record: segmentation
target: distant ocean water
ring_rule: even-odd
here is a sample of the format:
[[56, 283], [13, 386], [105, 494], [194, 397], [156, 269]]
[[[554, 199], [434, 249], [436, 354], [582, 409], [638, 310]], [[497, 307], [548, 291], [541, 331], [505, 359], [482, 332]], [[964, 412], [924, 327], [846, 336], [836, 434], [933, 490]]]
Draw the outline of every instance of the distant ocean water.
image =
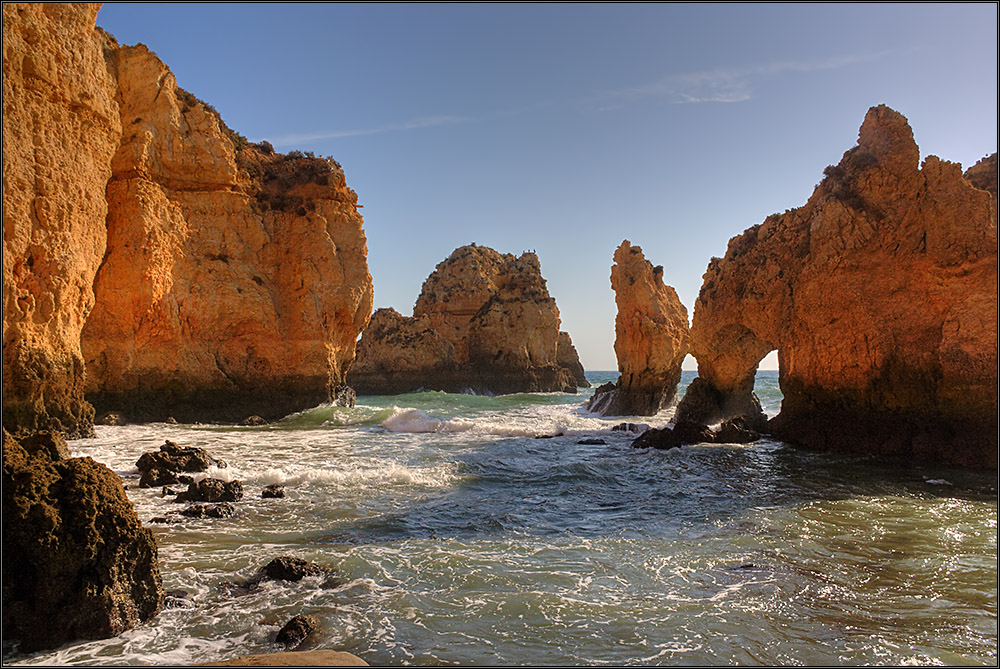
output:
[[[890, 469], [864, 459], [811, 454], [766, 439], [750, 446], [698, 445], [665, 452], [630, 448], [633, 436], [610, 429], [622, 421], [664, 426], [673, 414], [670, 407], [654, 417], [601, 418], [582, 409], [593, 389], [575, 395], [556, 393], [488, 397], [430, 392], [387, 397], [360, 397], [354, 409], [321, 406], [264, 427], [165, 425], [97, 427], [97, 438], [70, 442], [73, 454], [91, 456], [121, 474], [143, 523], [180, 507], [155, 489], [137, 490], [136, 459], [169, 439], [183, 446], [200, 446], [231, 464], [209, 475], [244, 481], [246, 493], [235, 518], [150, 525], [157, 537], [165, 589], [187, 591], [191, 600], [114, 639], [74, 644], [52, 652], [17, 657], [4, 648], [4, 662], [29, 665], [190, 664], [282, 650], [271, 640], [293, 614], [314, 614], [324, 627], [318, 647], [354, 652], [372, 664], [825, 664], [997, 664], [997, 494], [995, 473], [901, 465]], [[250, 595], [236, 596], [224, 585], [287, 553], [336, 568], [347, 582], [329, 590], [310, 578], [297, 583], [268, 583]], [[756, 392], [769, 416], [781, 409], [776, 371], [757, 375]], [[261, 500], [260, 490], [270, 483], [286, 484], [287, 498]], [[616, 373], [590, 372], [595, 387]], [[695, 373], [684, 372], [682, 390]]]

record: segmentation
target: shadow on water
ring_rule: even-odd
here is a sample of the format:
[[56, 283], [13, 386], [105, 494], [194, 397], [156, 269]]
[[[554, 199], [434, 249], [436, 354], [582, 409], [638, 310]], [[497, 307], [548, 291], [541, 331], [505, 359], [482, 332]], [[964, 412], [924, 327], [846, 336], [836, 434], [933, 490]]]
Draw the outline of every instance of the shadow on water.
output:
[[756, 510], [865, 497], [956, 498], [974, 501], [996, 500], [996, 479], [968, 470], [929, 468], [804, 452], [767, 439], [749, 446], [700, 445], [665, 451], [631, 449], [629, 437], [606, 437], [607, 444], [580, 444], [577, 437], [501, 439], [458, 456], [460, 482], [450, 489], [408, 502], [406, 508], [355, 522], [334, 533], [308, 537], [310, 542], [355, 545], [421, 539], [476, 539], [512, 535], [643, 538], [679, 538], [703, 533], [709, 526]]

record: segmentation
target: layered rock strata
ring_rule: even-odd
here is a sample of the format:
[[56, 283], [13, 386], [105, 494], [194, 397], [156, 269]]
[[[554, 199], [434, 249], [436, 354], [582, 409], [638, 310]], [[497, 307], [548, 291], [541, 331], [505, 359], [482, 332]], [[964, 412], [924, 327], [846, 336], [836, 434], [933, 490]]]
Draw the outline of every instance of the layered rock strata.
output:
[[152, 533], [141, 525], [116, 473], [89, 458], [65, 458], [66, 446], [58, 434], [41, 433], [20, 443], [4, 431], [3, 458], [3, 630], [5, 639], [16, 642], [22, 653], [54, 647], [76, 640], [112, 637], [155, 616], [163, 606], [163, 590], [157, 563], [157, 549]]
[[604, 415], [654, 415], [674, 398], [681, 374], [681, 365], [688, 351], [689, 326], [687, 312], [673, 288], [663, 283], [663, 266], [654, 267], [644, 256], [641, 248], [625, 240], [615, 252], [611, 276], [617, 306], [615, 350], [620, 374], [618, 382], [600, 387], [588, 404], [588, 409]]
[[456, 249], [426, 280], [411, 317], [404, 317], [389, 308], [377, 311], [358, 345], [357, 359], [347, 382], [361, 394], [394, 394], [423, 390], [501, 394], [520, 392], [573, 391], [587, 381], [582, 376], [582, 367], [568, 335], [559, 331], [560, 319], [555, 301], [548, 293], [536, 254], [525, 253], [518, 257], [473, 244]]
[[729, 416], [759, 411], [751, 392], [757, 363], [770, 350], [778, 349], [780, 386], [784, 397], [780, 414], [769, 423], [774, 436], [813, 449], [907, 457], [929, 461], [996, 468], [997, 460], [997, 260], [995, 155], [963, 177], [960, 166], [930, 155], [919, 165], [919, 151], [905, 117], [883, 105], [870, 109], [860, 130], [858, 145], [846, 152], [838, 165], [826, 168], [825, 177], [804, 206], [769, 218], [730, 240], [725, 258], [711, 260], [694, 311], [690, 346], [698, 361], [701, 390], [680, 402], [677, 418], [710, 424]]

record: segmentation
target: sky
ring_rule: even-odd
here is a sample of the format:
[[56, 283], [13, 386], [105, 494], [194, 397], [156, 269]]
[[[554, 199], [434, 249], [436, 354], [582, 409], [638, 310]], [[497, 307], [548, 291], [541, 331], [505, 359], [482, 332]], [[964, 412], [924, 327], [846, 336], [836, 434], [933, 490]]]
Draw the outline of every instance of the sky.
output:
[[[710, 258], [724, 255], [728, 240], [771, 214], [803, 205], [830, 166], [856, 143], [858, 130], [869, 107], [885, 103], [908, 118], [921, 152], [969, 166], [997, 150], [997, 3], [899, 4], [322, 4], [106, 3], [96, 22], [124, 44], [144, 43], [173, 70], [179, 85], [215, 107], [229, 126], [253, 141], [269, 140], [278, 151], [303, 150], [338, 159], [362, 204], [376, 307], [391, 307], [409, 316], [425, 278], [457, 247], [474, 242], [507, 253], [537, 252], [549, 290], [587, 370], [617, 369], [613, 348], [616, 308], [609, 280], [613, 254], [624, 239], [640, 247], [691, 312]], [[761, 367], [777, 367], [772, 353]]]

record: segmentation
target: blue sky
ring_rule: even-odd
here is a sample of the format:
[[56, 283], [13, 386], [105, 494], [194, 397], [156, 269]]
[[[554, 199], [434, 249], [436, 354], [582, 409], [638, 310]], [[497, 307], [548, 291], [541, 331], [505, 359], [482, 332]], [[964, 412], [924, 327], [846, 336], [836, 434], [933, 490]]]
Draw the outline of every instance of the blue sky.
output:
[[390, 306], [409, 315], [426, 275], [456, 247], [473, 242], [515, 254], [534, 249], [567, 329], [588, 369], [614, 369], [614, 297], [609, 278], [614, 250], [624, 238], [641, 247], [691, 312], [709, 258], [723, 255], [728, 239], [771, 214], [804, 204], [823, 173], [853, 145], [867, 109], [883, 102], [908, 117], [922, 153], [970, 165], [997, 149], [997, 4], [313, 4], [177, 4], [107, 3], [97, 21], [124, 44], [144, 43], [168, 64], [181, 86], [215, 106], [230, 126], [253, 141], [270, 140], [280, 152], [297, 149], [333, 156], [342, 164], [363, 208], [376, 307]]

